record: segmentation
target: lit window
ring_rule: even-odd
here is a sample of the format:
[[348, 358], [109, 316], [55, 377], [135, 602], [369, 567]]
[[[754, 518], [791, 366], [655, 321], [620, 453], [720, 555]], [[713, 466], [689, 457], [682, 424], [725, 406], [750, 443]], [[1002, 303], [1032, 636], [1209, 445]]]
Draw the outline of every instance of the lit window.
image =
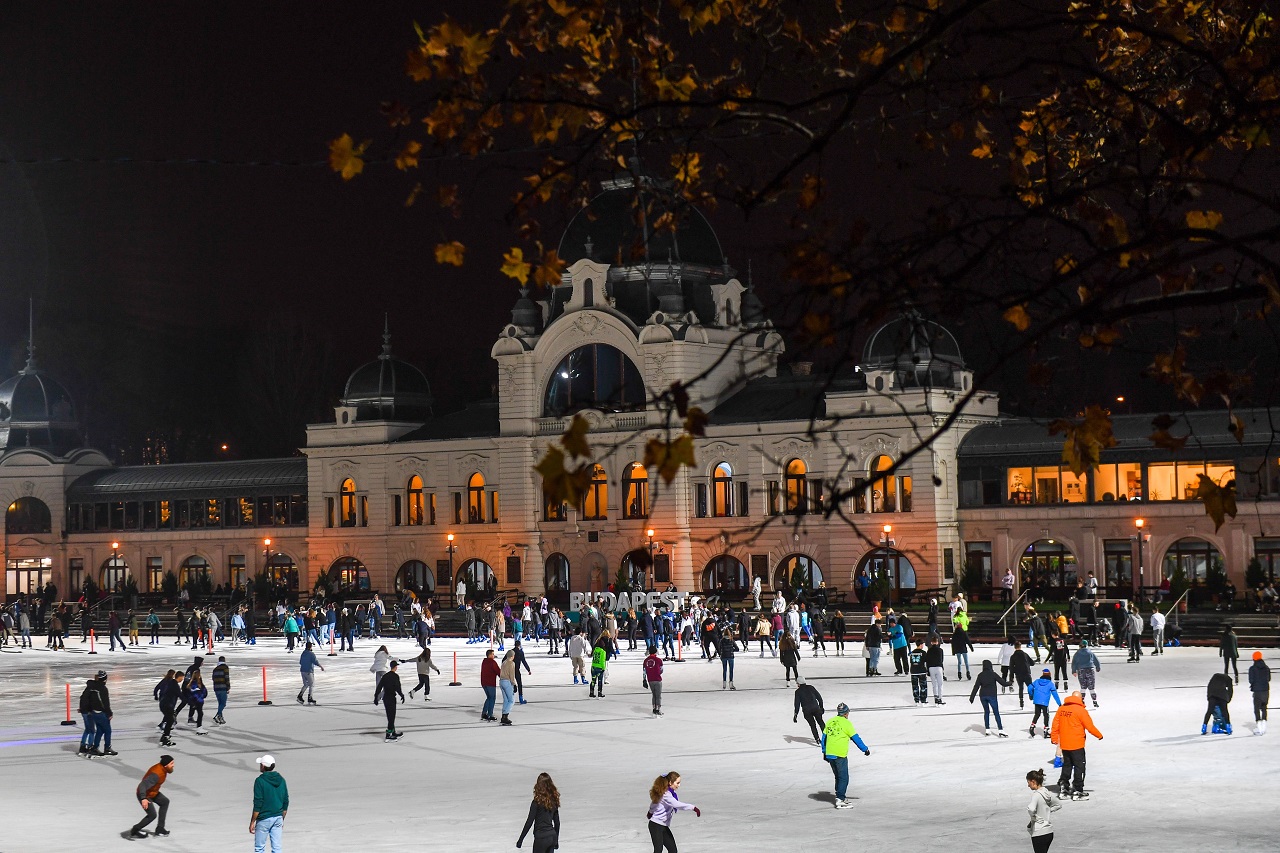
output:
[[624, 475], [624, 501], [623, 510], [625, 519], [640, 519], [648, 516], [648, 498], [647, 493], [648, 479], [647, 470], [641, 463], [637, 462], [628, 466]]
[[423, 525], [425, 516], [424, 509], [423, 481], [420, 476], [415, 475], [408, 481], [407, 520], [408, 525], [415, 526]]
[[802, 514], [806, 512], [807, 483], [805, 477], [807, 470], [805, 463], [798, 459], [794, 459], [787, 463], [785, 474], [785, 512], [793, 514]]
[[468, 523], [483, 523], [485, 519], [485, 499], [484, 495], [485, 483], [484, 477], [478, 472], [471, 476], [468, 486]]
[[608, 487], [605, 469], [599, 465], [595, 465], [592, 470], [591, 480], [583, 501], [582, 514], [583, 520], [601, 520], [607, 518], [607, 491]]
[[733, 515], [733, 470], [727, 462], [721, 462], [715, 468], [713, 473], [712, 494], [712, 517], [728, 517]]
[[356, 487], [353, 479], [347, 478], [342, 481], [340, 488], [341, 511], [340, 516], [340, 526], [347, 527], [353, 527], [357, 526], [356, 503]]
[[616, 348], [602, 344], [589, 344], [575, 350], [564, 357], [554, 370], [547, 385], [544, 401], [544, 417], [560, 417], [585, 409], [596, 409], [609, 412], [643, 409], [645, 404], [645, 390], [639, 371], [631, 360]]
[[894, 462], [889, 456], [881, 455], [876, 457], [870, 469], [871, 486], [870, 490], [872, 512], [897, 512], [897, 497], [894, 477], [880, 474], [893, 467]]

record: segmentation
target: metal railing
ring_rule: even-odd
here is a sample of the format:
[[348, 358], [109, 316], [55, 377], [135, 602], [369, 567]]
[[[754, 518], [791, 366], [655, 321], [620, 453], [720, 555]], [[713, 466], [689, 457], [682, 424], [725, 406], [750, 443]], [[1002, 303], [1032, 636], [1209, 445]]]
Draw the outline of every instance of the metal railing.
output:
[[1187, 597], [1192, 588], [1188, 587], [1170, 606], [1165, 612], [1167, 614], [1172, 612], [1174, 624], [1181, 628], [1179, 617], [1179, 604]]
[[1005, 610], [997, 620], [1001, 624], [1003, 633], [1006, 638], [1009, 636], [1009, 628], [1007, 620], [1011, 613], [1013, 616], [1013, 622], [1015, 629], [1017, 624], [1017, 614], [1016, 609], [1019, 603], [1023, 601], [1028, 593], [1024, 591], [1011, 603], [1010, 607]]

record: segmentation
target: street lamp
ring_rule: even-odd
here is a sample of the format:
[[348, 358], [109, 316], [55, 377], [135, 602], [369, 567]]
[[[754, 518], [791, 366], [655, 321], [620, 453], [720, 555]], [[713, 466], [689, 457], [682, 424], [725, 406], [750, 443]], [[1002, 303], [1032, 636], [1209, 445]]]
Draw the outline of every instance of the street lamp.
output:
[[274, 589], [275, 583], [275, 579], [271, 564], [271, 550], [272, 540], [269, 538], [263, 538], [263, 549], [262, 553], [264, 558], [263, 567], [263, 573], [268, 577]]
[[454, 543], [455, 537], [453, 533], [448, 533], [446, 537], [448, 543], [446, 549], [448, 553], [450, 586], [450, 596], [454, 604], [457, 604], [456, 597], [457, 582], [454, 576], [454, 562], [453, 557], [456, 546]]
[[880, 539], [883, 554], [880, 568], [882, 577], [889, 578], [890, 574], [889, 570], [890, 550], [895, 543], [891, 536], [893, 528], [892, 524], [887, 523], [882, 526], [882, 535]]
[[119, 574], [119, 556], [120, 542], [114, 540], [111, 544], [112, 551], [111, 568], [112, 586], [110, 593], [116, 593], [115, 584], [120, 584], [120, 592], [123, 592], [123, 576]]
[[1137, 573], [1133, 578], [1134, 583], [1135, 599], [1139, 596], [1141, 592], [1143, 571], [1143, 544], [1145, 521], [1143, 518], [1137, 518], [1134, 522], [1137, 532]]
[[656, 587], [656, 571], [654, 550], [655, 546], [654, 540], [655, 532], [653, 528], [646, 529], [646, 535], [648, 539], [648, 548], [650, 560], [649, 566], [649, 570], [654, 572], [653, 576], [655, 579], [654, 584]]

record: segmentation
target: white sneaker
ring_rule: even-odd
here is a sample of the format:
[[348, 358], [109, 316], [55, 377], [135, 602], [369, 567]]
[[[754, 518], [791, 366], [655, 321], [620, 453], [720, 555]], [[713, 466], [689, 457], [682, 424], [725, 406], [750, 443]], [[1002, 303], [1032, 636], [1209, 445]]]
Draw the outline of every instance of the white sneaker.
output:
[[850, 800], [846, 799], [842, 799], [836, 801], [835, 808], [838, 809], [845, 809], [854, 808], [854, 803]]

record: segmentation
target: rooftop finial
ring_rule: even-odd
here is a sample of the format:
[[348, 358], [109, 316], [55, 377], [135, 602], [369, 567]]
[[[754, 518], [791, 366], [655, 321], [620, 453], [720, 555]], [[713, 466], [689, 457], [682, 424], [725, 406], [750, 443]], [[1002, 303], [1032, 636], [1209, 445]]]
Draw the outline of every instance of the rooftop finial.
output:
[[34, 354], [35, 349], [34, 344], [34, 298], [29, 296], [29, 329], [27, 353], [27, 361], [22, 373], [30, 373], [35, 371], [36, 365]]
[[379, 358], [388, 360], [391, 356], [391, 335], [389, 329], [389, 315], [384, 312], [384, 329], [382, 337], [383, 341], [382, 348], [382, 352]]

